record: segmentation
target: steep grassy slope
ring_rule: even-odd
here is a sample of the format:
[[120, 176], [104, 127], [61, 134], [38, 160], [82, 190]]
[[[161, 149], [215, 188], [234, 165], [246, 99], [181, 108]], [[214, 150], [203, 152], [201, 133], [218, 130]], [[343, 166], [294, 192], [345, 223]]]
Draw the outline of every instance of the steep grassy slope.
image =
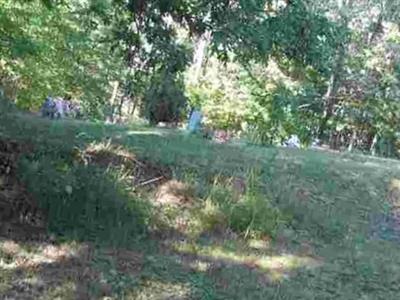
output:
[[[400, 178], [400, 162], [347, 154], [339, 155], [318, 152], [256, 147], [217, 145], [173, 131], [139, 127], [120, 127], [73, 121], [52, 122], [21, 114], [3, 112], [0, 118], [0, 140], [23, 145], [15, 167], [18, 183], [34, 199], [47, 217], [46, 226], [49, 237], [28, 239], [14, 232], [5, 233], [0, 243], [0, 293], [10, 296], [69, 299], [106, 296], [129, 299], [400, 299], [400, 231], [395, 207], [397, 188], [395, 178]], [[173, 178], [181, 191], [169, 201], [160, 201], [159, 190]], [[96, 151], [104, 156], [88, 157]], [[387, 195], [391, 183], [392, 193]]]

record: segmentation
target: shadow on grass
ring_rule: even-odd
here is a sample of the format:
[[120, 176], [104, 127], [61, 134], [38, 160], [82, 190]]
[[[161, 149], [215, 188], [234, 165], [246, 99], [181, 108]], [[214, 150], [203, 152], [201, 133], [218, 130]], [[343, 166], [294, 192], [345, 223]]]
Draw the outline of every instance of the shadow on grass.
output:
[[[0, 293], [4, 299], [102, 299], [182, 299], [356, 299], [367, 293], [374, 298], [397, 299], [399, 288], [397, 283], [399, 273], [393, 273], [393, 259], [398, 258], [393, 251], [382, 253], [383, 258], [376, 255], [377, 251], [388, 250], [379, 243], [374, 243], [368, 251], [364, 247], [360, 257], [348, 257], [349, 252], [342, 248], [343, 253], [331, 253], [333, 262], [318, 266], [311, 264], [295, 265], [285, 264], [285, 260], [295, 258], [296, 254], [271, 254], [265, 262], [270, 264], [277, 263], [271, 268], [261, 267], [250, 253], [246, 259], [241, 258], [243, 254], [232, 252], [182, 251], [162, 246], [158, 241], [152, 244], [147, 239], [141, 250], [126, 250], [94, 247], [93, 245], [74, 243], [55, 244], [48, 242], [26, 242], [7, 240], [0, 240]], [[274, 277], [277, 271], [284, 277]], [[309, 269], [317, 267], [314, 271]]]
[[66, 299], [90, 299], [89, 294], [90, 281], [95, 280], [95, 273], [90, 270], [91, 251], [89, 247], [68, 246], [56, 245], [50, 243], [26, 242], [7, 240], [3, 240], [0, 244], [1, 269], [2, 285], [0, 291], [4, 299], [53, 299], [57, 298]]
[[252, 252], [237, 248], [226, 248], [218, 246], [214, 242], [208, 247], [196, 244], [193, 252], [190, 245], [180, 248], [167, 241], [171, 238], [185, 243], [185, 236], [179, 232], [173, 233], [170, 228], [168, 233], [148, 237], [135, 244], [130, 245], [129, 249], [122, 247], [108, 247], [85, 242], [75, 242], [70, 240], [59, 243], [48, 241], [36, 242], [13, 239], [0, 240], [0, 293], [6, 297], [18, 299], [98, 299], [102, 297], [115, 297], [113, 299], [264, 299], [268, 296], [272, 296], [282, 280], [287, 279], [303, 268], [318, 266], [310, 260], [302, 260], [303, 258], [294, 254], [284, 254], [272, 249], [267, 250], [268, 255], [263, 257], [260, 252]]

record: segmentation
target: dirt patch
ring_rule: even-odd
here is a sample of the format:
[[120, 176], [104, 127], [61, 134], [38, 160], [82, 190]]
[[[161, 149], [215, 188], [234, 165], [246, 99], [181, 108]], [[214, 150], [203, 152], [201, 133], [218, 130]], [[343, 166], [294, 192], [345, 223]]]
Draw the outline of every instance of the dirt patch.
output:
[[0, 229], [0, 236], [8, 237], [14, 239], [32, 239], [45, 235], [45, 219], [43, 214], [34, 200], [28, 193], [17, 177], [17, 163], [20, 156], [25, 152], [29, 151], [30, 148], [26, 146], [25, 147], [13, 141], [8, 141], [0, 140]]
[[102, 142], [104, 143], [92, 144], [84, 150], [75, 149], [73, 155], [76, 162], [88, 165], [90, 164], [105, 168], [110, 168], [119, 170], [121, 172], [134, 188], [154, 188], [162, 184], [173, 177], [170, 169], [142, 159], [138, 159], [134, 154], [118, 146], [113, 145], [109, 142]]
[[180, 182], [176, 180], [170, 180], [159, 186], [156, 194], [154, 199], [156, 203], [162, 204], [175, 205], [190, 204], [193, 200], [194, 196], [194, 192], [192, 188], [188, 185], [184, 183]]
[[143, 254], [138, 252], [128, 250], [120, 249], [113, 249], [107, 250], [100, 253], [105, 256], [112, 257], [115, 263], [116, 270], [122, 273], [127, 274], [135, 275], [139, 274], [142, 269], [143, 265]]

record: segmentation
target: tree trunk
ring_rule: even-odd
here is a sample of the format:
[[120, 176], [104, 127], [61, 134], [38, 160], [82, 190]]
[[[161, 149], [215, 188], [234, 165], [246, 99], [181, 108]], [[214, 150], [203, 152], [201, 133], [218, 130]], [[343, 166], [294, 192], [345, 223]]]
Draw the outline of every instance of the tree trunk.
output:
[[211, 32], [207, 31], [202, 35], [200, 36], [195, 44], [195, 50], [193, 58], [193, 68], [194, 72], [192, 80], [195, 84], [198, 80], [200, 76], [201, 71], [204, 64], [204, 60], [206, 56], [206, 51], [211, 39]]
[[[347, 53], [346, 49], [348, 44], [344, 41], [339, 44], [336, 53], [336, 62], [330, 78], [326, 93], [324, 94], [325, 109], [323, 118], [319, 127], [319, 139], [323, 138], [329, 119], [334, 115], [334, 108], [337, 102], [337, 92], [339, 91], [341, 80], [341, 76], [343, 72], [345, 59]], [[341, 24], [345, 27], [347, 27], [349, 22], [349, 17], [348, 12], [353, 4], [353, 0], [338, 0], [339, 15], [337, 16], [340, 20]]]
[[111, 119], [108, 121], [113, 122], [114, 122], [115, 104], [116, 98], [118, 93], [119, 85], [119, 81], [114, 81], [112, 84], [112, 93], [110, 98], [109, 101], [111, 108], [111, 112], [109, 118]]
[[383, 24], [382, 26], [383, 19], [383, 15], [382, 12], [379, 16], [378, 20], [375, 25], [374, 28], [374, 29], [370, 36], [369, 40], [369, 44], [372, 45], [375, 41], [376, 39], [383, 30]]
[[352, 152], [357, 141], [357, 131], [358, 130], [354, 129], [348, 148], [348, 152]]
[[133, 97], [132, 101], [132, 105], [130, 113], [131, 116], [133, 116], [136, 110], [139, 99], [137, 97]]
[[376, 148], [378, 141], [378, 134], [375, 134], [373, 140], [373, 141], [370, 148], [370, 152], [372, 156], [376, 156]]
[[117, 113], [118, 111], [118, 117], [121, 118], [123, 114], [123, 106], [125, 102], [125, 97], [120, 97], [120, 101], [117, 108], [118, 108]]
[[330, 78], [328, 87], [325, 95], [324, 96], [325, 108], [323, 118], [319, 130], [319, 138], [322, 139], [324, 134], [326, 130], [327, 124], [329, 120], [334, 114], [334, 109], [337, 102], [337, 93], [339, 89], [340, 85], [340, 75], [343, 70], [345, 51], [344, 45], [341, 45], [338, 50], [336, 61], [336, 66]]

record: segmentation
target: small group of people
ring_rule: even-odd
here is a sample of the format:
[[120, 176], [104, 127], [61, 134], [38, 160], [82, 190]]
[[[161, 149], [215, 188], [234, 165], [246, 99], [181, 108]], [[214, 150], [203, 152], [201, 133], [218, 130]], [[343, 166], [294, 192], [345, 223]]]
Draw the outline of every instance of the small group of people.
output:
[[44, 102], [41, 108], [41, 113], [42, 117], [53, 119], [59, 119], [67, 117], [78, 118], [81, 116], [81, 111], [79, 106], [71, 101], [71, 97], [67, 97], [64, 99], [60, 97], [53, 98], [48, 96]]

